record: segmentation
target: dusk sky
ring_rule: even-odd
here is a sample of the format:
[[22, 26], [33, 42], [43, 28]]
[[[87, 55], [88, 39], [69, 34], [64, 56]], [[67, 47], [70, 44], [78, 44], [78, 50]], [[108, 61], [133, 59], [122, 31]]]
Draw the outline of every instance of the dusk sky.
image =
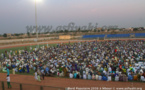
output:
[[[87, 25], [91, 22], [93, 24], [98, 23], [98, 27], [100, 27], [104, 25], [108, 26], [111, 25], [118, 25], [119, 27], [123, 27], [127, 28], [132, 27], [145, 27], [145, 0], [40, 0], [37, 4], [38, 25], [44, 25], [49, 26], [47, 25], [52, 25], [55, 27], [59, 25], [68, 25], [68, 23], [73, 22], [78, 26], [79, 25]], [[35, 25], [35, 0], [0, 0], [0, 34], [7, 33], [26, 33], [26, 26]]]

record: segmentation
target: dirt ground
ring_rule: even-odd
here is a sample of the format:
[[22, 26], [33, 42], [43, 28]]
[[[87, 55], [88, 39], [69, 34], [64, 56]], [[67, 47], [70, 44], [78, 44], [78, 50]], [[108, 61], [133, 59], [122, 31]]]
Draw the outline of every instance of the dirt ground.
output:
[[[34, 78], [34, 76], [20, 75], [14, 75], [10, 74], [11, 82], [22, 83], [23, 86], [21, 87], [26, 88], [31, 88], [31, 89], [32, 90], [34, 89], [37, 90], [38, 88], [38, 90], [41, 88], [38, 86], [34, 86], [35, 85], [49, 86], [56, 87], [60, 87], [65, 88], [69, 87], [74, 88], [72, 87], [77, 87], [84, 88], [82, 87], [93, 88], [93, 87], [98, 88], [96, 87], [101, 88], [109, 87], [111, 88], [128, 88], [126, 87], [133, 88], [131, 87], [137, 88], [142, 88], [142, 89], [143, 90], [145, 90], [145, 83], [139, 82], [123, 82], [107, 81], [103, 81], [91, 80], [75, 79], [62, 78], [50, 77], [45, 77], [45, 79], [40, 82], [36, 81]], [[0, 73], [0, 81], [6, 81], [6, 73]], [[20, 87], [19, 86], [19, 84], [11, 83], [12, 84], [12, 88]], [[31, 85], [24, 85], [26, 84], [33, 84]], [[5, 82], [5, 87], [7, 87], [6, 84]], [[32, 89], [32, 86], [34, 88]], [[23, 90], [25, 90], [24, 88]], [[47, 88], [46, 90], [48, 90]], [[50, 88], [49, 90], [51, 90]], [[97, 90], [96, 88], [95, 90]], [[107, 88], [106, 90], [108, 90]], [[112, 90], [114, 89], [112, 89], [110, 89]], [[124, 90], [126, 89], [122, 89]], [[135, 90], [137, 90], [136, 88]], [[118, 89], [115, 89], [116, 90]], [[140, 90], [141, 90], [141, 89], [139, 89]]]
[[[70, 43], [68, 42], [72, 43], [77, 42], [82, 42], [89, 41], [87, 40], [72, 40], [68, 41], [52, 41], [40, 43], [39, 45], [42, 44], [52, 44], [65, 43]], [[36, 43], [32, 44], [26, 43], [27, 44], [22, 44], [10, 45], [6, 46], [8, 45], [1, 46], [0, 49], [3, 49], [17, 47], [28, 46], [32, 45], [30, 46], [34, 45], [38, 45]], [[94, 41], [95, 40], [88, 40], [90, 41]]]
[[[126, 89], [124, 88], [128, 88], [126, 90], [141, 90], [145, 90], [145, 83], [135, 82], [121, 82], [105, 81], [90, 80], [74, 79], [61, 78], [51, 77], [45, 77], [45, 80], [43, 80], [40, 82], [36, 81], [34, 78], [34, 76], [22, 75], [10, 75], [11, 81], [11, 82], [15, 82], [10, 84], [12, 84], [12, 88], [11, 89], [7, 89], [7, 88], [4, 90], [20, 90], [20, 86], [19, 83], [22, 83], [23, 90], [40, 90], [40, 86], [35, 86], [38, 85], [47, 86], [42, 89], [45, 90], [62, 90], [64, 89], [53, 88], [53, 87], [57, 87], [68, 88], [68, 87], [73, 88], [75, 87], [75, 89], [67, 89], [69, 90], [87, 90], [86, 89], [86, 88], [90, 88], [91, 89], [87, 89], [88, 90], [124, 90]], [[0, 48], [1, 49], [16, 47], [25, 46], [29, 45], [30, 44], [25, 44], [23, 45], [16, 45], [1, 47]], [[6, 77], [6, 73], [0, 73], [0, 81], [6, 81]], [[49, 44], [54, 44], [53, 42], [49, 42]], [[1, 90], [1, 85], [2, 85], [0, 82], [0, 90]], [[72, 42], [78, 42], [76, 41], [69, 41]], [[5, 83], [5, 87], [7, 87], [6, 84], [6, 82]], [[78, 86], [81, 89], [77, 89]], [[68, 40], [67, 42], [63, 42], [64, 43], [68, 43]], [[62, 43], [62, 42], [58, 42], [61, 43]], [[30, 84], [32, 85], [27, 85]], [[51, 86], [51, 87], [47, 87], [50, 86]], [[126, 38], [125, 40], [127, 40]], [[137, 88], [139, 89], [136, 89]]]
[[[66, 43], [70, 42], [71, 43], [76, 42], [80, 42], [91, 41], [95, 41], [96, 39], [92, 40], [63, 40], [65, 41], [61, 40], [63, 41], [58, 40], [54, 40], [47, 42], [42, 42], [44, 43], [40, 42], [42, 43], [38, 42], [41, 44], [51, 44], [62, 43]], [[3, 49], [17, 47], [28, 46], [32, 45], [30, 46], [34, 45], [38, 45], [36, 43], [32, 44], [31, 42], [31, 44], [29, 43], [23, 44], [25, 43], [21, 44], [17, 44], [11, 45], [6, 45], [0, 46], [0, 49]], [[145, 39], [119, 39], [122, 40], [145, 40]], [[109, 41], [107, 40], [97, 40], [100, 41]], [[116, 40], [117, 39], [112, 39], [112, 41]]]

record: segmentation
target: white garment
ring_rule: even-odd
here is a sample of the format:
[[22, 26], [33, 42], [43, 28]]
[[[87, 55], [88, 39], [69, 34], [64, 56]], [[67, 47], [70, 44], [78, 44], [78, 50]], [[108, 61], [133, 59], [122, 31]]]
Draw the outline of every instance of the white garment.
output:
[[119, 76], [115, 76], [115, 81], [119, 81]]
[[86, 79], [86, 74], [84, 74], [83, 77], [83, 79]]
[[108, 81], [112, 81], [111, 76], [106, 77], [108, 78]]
[[140, 74], [144, 73], [143, 72], [142, 68], [140, 71]]
[[10, 77], [5, 78], [7, 79], [7, 82], [10, 82]]
[[110, 66], [108, 71], [111, 72], [112, 72], [112, 70]]
[[141, 81], [145, 81], [145, 80], [144, 76], [141, 76], [140, 79]]
[[99, 78], [99, 76], [97, 75], [95, 77], [97, 81]]
[[35, 79], [37, 80], [38, 79], [37, 76], [37, 72], [35, 72]]
[[106, 71], [104, 69], [103, 73], [106, 75]]
[[89, 68], [86, 68], [86, 72], [89, 72]]
[[96, 66], [98, 66], [98, 63], [96, 63]]
[[69, 75], [70, 78], [73, 78], [73, 74], [71, 72]]
[[98, 76], [98, 80], [102, 80], [102, 76]]

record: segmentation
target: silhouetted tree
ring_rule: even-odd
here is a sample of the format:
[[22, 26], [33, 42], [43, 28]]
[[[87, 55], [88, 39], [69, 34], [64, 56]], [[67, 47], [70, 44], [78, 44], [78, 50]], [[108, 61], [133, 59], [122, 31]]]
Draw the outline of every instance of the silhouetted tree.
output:
[[3, 37], [7, 37], [7, 34], [5, 33], [4, 32]]

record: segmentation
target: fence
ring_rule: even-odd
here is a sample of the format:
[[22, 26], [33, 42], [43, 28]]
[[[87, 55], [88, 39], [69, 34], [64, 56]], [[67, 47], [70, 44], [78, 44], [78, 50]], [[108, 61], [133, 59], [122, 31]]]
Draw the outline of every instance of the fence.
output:
[[135, 37], [145, 37], [145, 33], [135, 33]]
[[97, 37], [101, 38], [104, 38], [106, 36], [104, 35], [85, 35], [81, 38], [99, 38]]
[[120, 37], [121, 38], [122, 37], [127, 38], [125, 37], [130, 37], [130, 34], [109, 34], [108, 33], [107, 38], [113, 38]]
[[132, 33], [128, 34], [108, 34], [94, 35], [83, 35], [82, 39], [90, 39], [88, 38], [92, 39], [95, 38], [93, 39], [98, 38], [132, 38], [130, 37], [139, 38], [144, 38], [145, 37], [145, 33], [137, 33], [133, 34], [135, 33]]
[[[17, 83], [11, 82], [11, 84], [12, 88], [10, 90], [65, 90], [65, 88], [57, 87], [45, 86], [37, 85], [27, 84]], [[0, 81], [0, 90], [9, 90], [8, 86], [7, 87], [7, 82], [3, 81]]]

